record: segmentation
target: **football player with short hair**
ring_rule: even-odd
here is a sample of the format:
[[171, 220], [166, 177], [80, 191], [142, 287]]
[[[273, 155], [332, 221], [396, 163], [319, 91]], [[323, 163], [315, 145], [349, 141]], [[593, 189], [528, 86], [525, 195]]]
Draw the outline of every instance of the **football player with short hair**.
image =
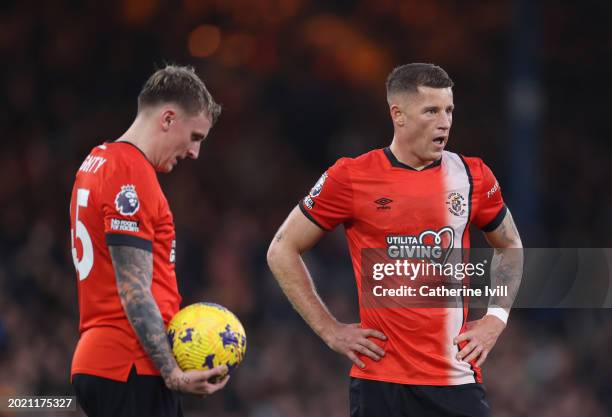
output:
[[[520, 284], [522, 272], [522, 243], [513, 219], [502, 198], [500, 187], [491, 170], [480, 158], [466, 157], [446, 150], [453, 118], [453, 82], [443, 68], [430, 64], [415, 63], [398, 67], [388, 76], [387, 97], [395, 134], [389, 147], [368, 152], [356, 158], [341, 158], [325, 172], [310, 192], [289, 215], [273, 239], [268, 252], [268, 263], [285, 294], [302, 317], [330, 348], [352, 360], [350, 395], [351, 416], [385, 417], [402, 416], [463, 416], [484, 417], [490, 414], [483, 387], [480, 368], [505, 326], [509, 311]], [[491, 267], [492, 286], [501, 284], [507, 286], [507, 295], [492, 297], [488, 313], [478, 321], [467, 323], [467, 303], [456, 308], [369, 308], [365, 303], [366, 277], [364, 251], [390, 247], [391, 243], [402, 242], [408, 251], [425, 248], [431, 253], [454, 251], [460, 254], [470, 246], [469, 229], [471, 223], [480, 228], [495, 251]], [[301, 256], [340, 223], [344, 225], [359, 295], [360, 307], [360, 324], [338, 323], [318, 295]], [[446, 254], [438, 262], [447, 260]]]
[[225, 387], [229, 375], [214, 383], [210, 379], [227, 373], [227, 367], [223, 366], [208, 370], [183, 372], [177, 365], [166, 335], [166, 326], [179, 308], [181, 300], [178, 290], [174, 266], [175, 231], [172, 213], [157, 178], [157, 172], [169, 173], [180, 159], [198, 159], [201, 144], [222, 111], [192, 67], [170, 65], [157, 71], [148, 79], [138, 98], [138, 112], [131, 126], [119, 139], [95, 147], [85, 159], [76, 174], [70, 205], [72, 253], [77, 274], [80, 320], [80, 338], [73, 357], [71, 374], [78, 401], [89, 416], [183, 416], [179, 392], [203, 395], [211, 394]]

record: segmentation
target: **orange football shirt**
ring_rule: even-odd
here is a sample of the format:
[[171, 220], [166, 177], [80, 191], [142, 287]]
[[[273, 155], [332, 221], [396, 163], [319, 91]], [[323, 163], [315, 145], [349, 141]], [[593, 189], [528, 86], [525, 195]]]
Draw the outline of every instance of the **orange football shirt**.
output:
[[396, 239], [423, 244], [434, 237], [457, 253], [470, 246], [469, 225], [473, 223], [484, 231], [494, 230], [502, 221], [506, 212], [499, 185], [490, 169], [478, 158], [470, 158], [446, 151], [440, 159], [419, 172], [399, 162], [389, 148], [375, 150], [355, 158], [342, 158], [326, 171], [307, 196], [299, 204], [302, 211], [308, 218], [324, 230], [330, 230], [340, 224], [344, 225], [359, 295], [361, 327], [381, 330], [388, 340], [370, 339], [386, 350], [386, 354], [378, 363], [360, 354], [366, 366], [365, 370], [353, 365], [350, 375], [354, 377], [405, 384], [424, 385], [456, 385], [481, 381], [480, 368], [455, 359], [459, 348], [452, 343], [453, 338], [465, 330], [467, 303], [458, 308], [369, 308], [364, 305], [362, 259], [363, 250], [386, 247]]
[[80, 319], [80, 338], [73, 357], [71, 374], [89, 374], [125, 382], [133, 365], [140, 375], [159, 375], [158, 371], [142, 348], [126, 316], [120, 301], [108, 245], [130, 246], [153, 252], [153, 262], [152, 293], [166, 325], [179, 309], [181, 298], [178, 291], [174, 265], [175, 232], [172, 214], [159, 184], [155, 170], [140, 150], [128, 142], [112, 142], [95, 147], [85, 159], [77, 172], [70, 204], [72, 254], [77, 272], [77, 278]]

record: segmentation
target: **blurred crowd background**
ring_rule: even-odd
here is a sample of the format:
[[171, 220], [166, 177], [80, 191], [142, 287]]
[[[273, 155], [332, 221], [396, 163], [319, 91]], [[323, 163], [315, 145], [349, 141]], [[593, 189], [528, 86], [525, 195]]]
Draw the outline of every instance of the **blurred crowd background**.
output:
[[[280, 291], [267, 268], [264, 257], [270, 240], [287, 213], [336, 159], [389, 145], [393, 133], [385, 100], [384, 80], [394, 66], [409, 62], [434, 62], [447, 70], [455, 82], [455, 115], [449, 150], [482, 157], [495, 171], [527, 247], [612, 247], [612, 146], [609, 138], [608, 85], [612, 48], [608, 2], [503, 0], [484, 1], [308, 0], [113, 0], [108, 2], [67, 0], [3, 1], [0, 6], [0, 120], [4, 129], [0, 149], [0, 394], [68, 394], [71, 356], [79, 334], [75, 275], [70, 253], [68, 204], [75, 171], [92, 147], [120, 136], [135, 116], [137, 94], [149, 74], [166, 63], [193, 64], [225, 111], [202, 148], [199, 160], [183, 162], [171, 175], [159, 176], [175, 216], [177, 232], [177, 276], [185, 304], [203, 299], [223, 304], [236, 313], [246, 326], [249, 344], [246, 359], [223, 392], [207, 399], [186, 398], [186, 415], [269, 417], [347, 416], [349, 361], [330, 351], [299, 318]], [[484, 367], [484, 377], [494, 417], [600, 417], [612, 415], [611, 375], [612, 314], [610, 310], [532, 310], [514, 310], [507, 328]], [[326, 237], [306, 258], [323, 298], [341, 321], [357, 321], [357, 297], [342, 229]]]

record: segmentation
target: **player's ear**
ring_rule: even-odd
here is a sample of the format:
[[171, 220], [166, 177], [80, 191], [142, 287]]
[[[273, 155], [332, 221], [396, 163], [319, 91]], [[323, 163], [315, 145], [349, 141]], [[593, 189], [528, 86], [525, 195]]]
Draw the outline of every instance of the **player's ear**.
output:
[[176, 113], [173, 109], [169, 108], [163, 108], [162, 112], [161, 113], [161, 126], [163, 131], [168, 131], [170, 127], [171, 124], [175, 122], [176, 118]]
[[393, 121], [394, 125], [403, 126], [404, 126], [405, 122], [405, 117], [403, 112], [398, 104], [394, 103], [390, 103], [390, 114]]

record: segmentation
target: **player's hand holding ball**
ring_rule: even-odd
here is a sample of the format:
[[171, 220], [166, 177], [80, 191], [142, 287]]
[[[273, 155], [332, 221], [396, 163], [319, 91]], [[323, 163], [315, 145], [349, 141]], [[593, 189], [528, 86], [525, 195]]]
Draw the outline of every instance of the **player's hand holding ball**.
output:
[[181, 309], [172, 319], [167, 329], [168, 339], [177, 363], [181, 369], [175, 369], [167, 381], [174, 386], [169, 388], [189, 393], [209, 395], [223, 388], [229, 379], [229, 375], [243, 360], [246, 350], [246, 336], [243, 326], [233, 313], [220, 305], [209, 303], [197, 303]]
[[169, 389], [188, 394], [201, 395], [205, 396], [210, 395], [217, 391], [221, 390], [226, 385], [229, 380], [228, 368], [224, 365], [208, 370], [195, 370], [183, 371], [177, 367], [169, 376], [166, 380], [166, 384]]

